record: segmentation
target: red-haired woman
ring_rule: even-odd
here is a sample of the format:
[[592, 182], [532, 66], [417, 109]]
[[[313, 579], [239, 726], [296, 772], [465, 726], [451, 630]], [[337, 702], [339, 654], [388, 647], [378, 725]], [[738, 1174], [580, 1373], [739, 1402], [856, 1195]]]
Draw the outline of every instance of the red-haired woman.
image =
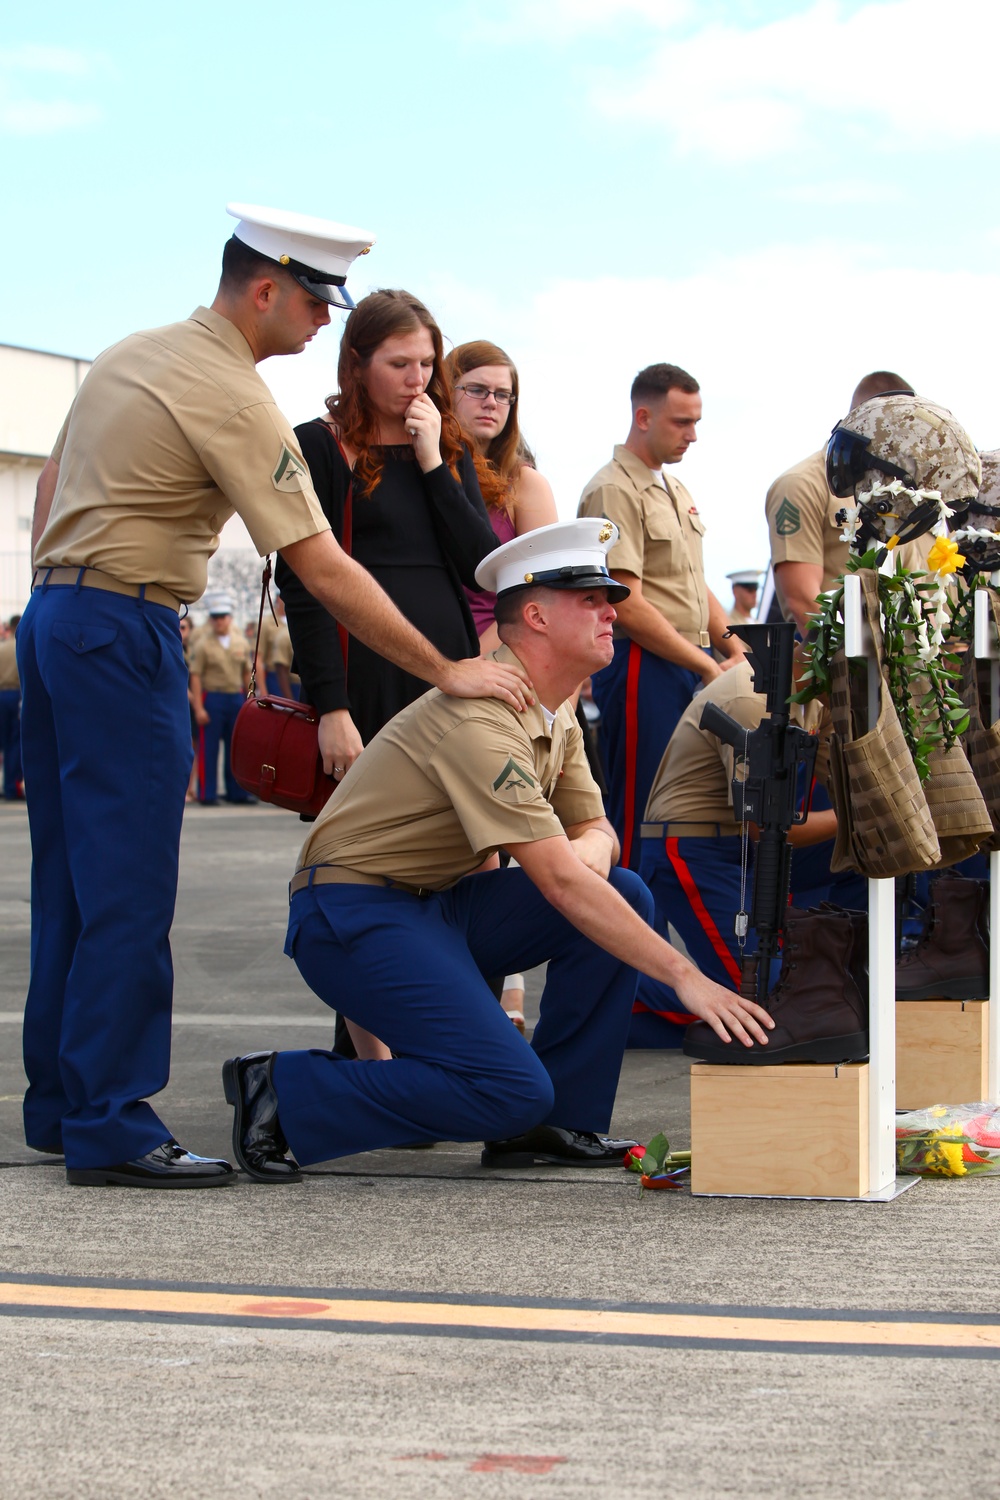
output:
[[[452, 408], [440, 330], [426, 307], [408, 291], [380, 289], [362, 300], [347, 319], [339, 355], [337, 396], [328, 398], [326, 415], [295, 428], [323, 509], [339, 542], [374, 576], [399, 609], [446, 656], [457, 659], [478, 654], [478, 639], [463, 585], [474, 585], [475, 567], [497, 543], [478, 484], [475, 463]], [[320, 746], [327, 769], [339, 779], [385, 722], [428, 689], [425, 682], [403, 671], [352, 637], [344, 653], [336, 624], [279, 557], [276, 574], [285, 607], [304, 699], [320, 711]]]
[[[499, 543], [558, 520], [552, 489], [538, 472], [520, 434], [517, 406], [520, 385], [515, 364], [501, 348], [483, 339], [456, 346], [445, 361], [454, 387], [455, 411], [466, 439], [471, 443], [480, 460], [479, 471], [492, 525]], [[476, 589], [466, 589], [484, 655], [500, 645], [493, 614], [495, 596]]]

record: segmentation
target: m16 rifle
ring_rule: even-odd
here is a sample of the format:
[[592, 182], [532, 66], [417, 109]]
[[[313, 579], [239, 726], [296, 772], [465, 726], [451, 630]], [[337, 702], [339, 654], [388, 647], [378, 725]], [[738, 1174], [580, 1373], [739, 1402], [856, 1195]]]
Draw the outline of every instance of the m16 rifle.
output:
[[789, 700], [792, 690], [795, 625], [790, 623], [732, 625], [729, 630], [746, 644], [755, 690], [766, 697], [766, 714], [757, 729], [749, 731], [712, 702], [704, 707], [699, 725], [734, 749], [733, 803], [735, 820], [744, 824], [754, 823], [760, 831], [755, 856], [751, 911], [737, 914], [737, 938], [743, 939], [751, 925], [757, 933], [756, 953], [743, 955], [741, 993], [763, 1005], [768, 995], [770, 969], [784, 926], [790, 886], [791, 851], [786, 836], [790, 827], [805, 820], [808, 808], [798, 811], [799, 768], [803, 766], [805, 786], [810, 788], [817, 747], [816, 737], [789, 723]]

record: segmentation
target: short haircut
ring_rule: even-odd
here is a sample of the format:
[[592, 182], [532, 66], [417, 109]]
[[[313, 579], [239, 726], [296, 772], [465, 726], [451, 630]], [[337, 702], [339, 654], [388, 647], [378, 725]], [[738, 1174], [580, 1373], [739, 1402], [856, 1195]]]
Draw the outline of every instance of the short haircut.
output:
[[645, 368], [638, 373], [632, 384], [630, 398], [634, 405], [665, 395], [673, 388], [689, 394], [697, 394], [700, 389], [698, 382], [686, 371], [680, 367], [667, 363], [658, 363]]
[[916, 395], [914, 390], [898, 373], [882, 370], [872, 372], [863, 377], [855, 389], [851, 403], [851, 410], [879, 395], [894, 392]]
[[539, 597], [545, 588], [544, 584], [532, 587], [517, 588], [497, 598], [495, 604], [495, 619], [499, 630], [520, 624], [524, 608], [528, 602]]
[[283, 269], [272, 260], [258, 252], [233, 235], [224, 245], [222, 260], [222, 271], [220, 285], [230, 291], [241, 291], [253, 280], [269, 276], [275, 278]]

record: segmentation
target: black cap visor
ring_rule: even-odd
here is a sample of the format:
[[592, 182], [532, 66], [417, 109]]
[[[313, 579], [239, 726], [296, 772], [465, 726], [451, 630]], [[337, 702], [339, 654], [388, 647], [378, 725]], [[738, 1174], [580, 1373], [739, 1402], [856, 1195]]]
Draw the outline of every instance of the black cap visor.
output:
[[598, 588], [606, 590], [609, 602], [615, 604], [627, 598], [631, 592], [628, 587], [619, 583], [605, 571], [592, 568], [586, 565], [577, 565], [533, 574], [531, 580], [500, 591], [497, 597], [504, 597], [524, 589], [540, 586], [558, 589], [586, 590]]
[[297, 282], [312, 295], [334, 306], [348, 311], [353, 310], [355, 304], [342, 283], [334, 281], [308, 268], [299, 266], [297, 262], [291, 262], [287, 268]]

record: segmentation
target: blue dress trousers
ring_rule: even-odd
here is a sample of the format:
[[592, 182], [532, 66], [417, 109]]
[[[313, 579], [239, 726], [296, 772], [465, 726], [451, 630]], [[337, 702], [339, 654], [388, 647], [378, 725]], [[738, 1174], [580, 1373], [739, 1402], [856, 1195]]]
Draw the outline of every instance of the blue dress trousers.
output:
[[171, 1136], [146, 1100], [166, 1086], [169, 1070], [172, 966], [168, 935], [174, 912], [181, 824], [192, 755], [184, 662], [176, 611], [143, 600], [94, 589], [41, 585], [32, 595], [17, 633], [17, 654], [23, 694], [22, 729], [33, 856], [31, 974], [24, 1021], [24, 1059], [28, 1082], [24, 1111], [26, 1141], [37, 1148], [64, 1151], [68, 1168], [100, 1168], [143, 1155]]
[[[391, 1062], [349, 1060], [329, 1051], [279, 1052], [273, 1072], [282, 1129], [296, 1158], [303, 1164], [430, 1139], [479, 1140], [506, 1138], [545, 1122], [571, 1129], [605, 1132], [610, 1121], [637, 981], [637, 972], [587, 939], [549, 904], [521, 869], [508, 869], [467, 877], [445, 892], [419, 896], [397, 889], [350, 885], [313, 886], [292, 897], [286, 950], [319, 998], [380, 1037], [396, 1055]], [[540, 1018], [529, 1046], [499, 1006], [484, 976], [549, 962]], [[613, 870], [609, 881], [647, 922], [652, 918], [652, 901], [643, 883], [631, 871]]]
[[598, 738], [607, 780], [606, 810], [621, 843], [620, 865], [638, 871], [640, 864], [640, 830], [652, 785], [667, 743], [702, 680], [700, 675], [654, 655], [626, 638], [615, 641], [613, 661], [592, 677], [593, 698], [601, 713]]

